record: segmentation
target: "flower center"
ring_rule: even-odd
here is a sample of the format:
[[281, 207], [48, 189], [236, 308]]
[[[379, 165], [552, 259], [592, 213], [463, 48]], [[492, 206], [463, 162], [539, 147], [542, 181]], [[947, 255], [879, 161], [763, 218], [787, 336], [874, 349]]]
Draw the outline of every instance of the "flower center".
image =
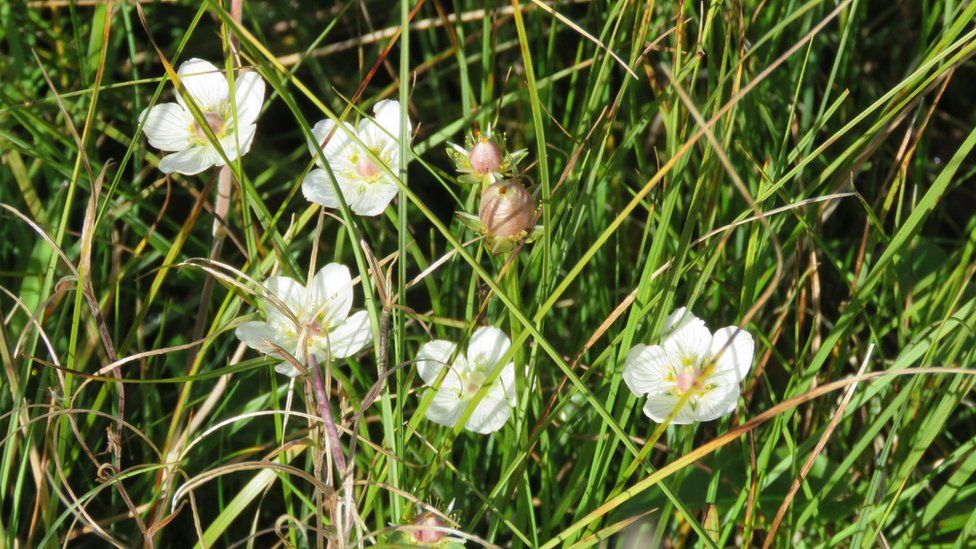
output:
[[381, 173], [379, 169], [372, 159], [364, 155], [360, 155], [355, 165], [356, 173], [364, 179], [372, 179], [378, 176]]
[[310, 337], [316, 337], [320, 336], [326, 332], [326, 328], [323, 324], [317, 320], [314, 320], [309, 324], [308, 331]]
[[[222, 137], [224, 126], [224, 120], [219, 114], [211, 112], [207, 112], [202, 114], [204, 119], [214, 135], [219, 138]], [[207, 135], [199, 123], [199, 122], [194, 121], [194, 129], [196, 136], [202, 140], [207, 140]]]
[[695, 369], [688, 367], [681, 370], [676, 376], [676, 384], [679, 391], [683, 393], [686, 392], [696, 385], [698, 378], [698, 373]]
[[484, 373], [480, 371], [474, 371], [467, 374], [464, 381], [464, 389], [466, 393], [473, 394], [478, 391], [487, 379]]

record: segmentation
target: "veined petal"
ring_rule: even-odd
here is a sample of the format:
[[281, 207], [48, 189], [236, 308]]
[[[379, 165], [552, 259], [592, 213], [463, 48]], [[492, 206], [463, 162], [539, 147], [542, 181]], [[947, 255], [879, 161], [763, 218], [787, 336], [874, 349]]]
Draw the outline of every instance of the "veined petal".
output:
[[219, 158], [209, 146], [194, 146], [168, 155], [162, 158], [159, 163], [159, 169], [164, 173], [180, 173], [186, 175], [195, 175], [215, 165]]
[[[252, 123], [243, 126], [237, 131], [236, 136], [233, 132], [223, 137], [220, 141], [223, 150], [227, 160], [232, 161], [245, 154], [249, 151], [256, 132], [256, 125]], [[218, 159], [217, 165], [222, 167], [225, 163], [224, 158], [219, 155], [216, 155]]]
[[163, 103], [155, 106], [143, 112], [140, 116], [140, 122], [143, 126], [143, 130], [151, 146], [164, 151], [180, 151], [191, 146], [194, 136], [194, 119], [183, 107], [175, 103]]
[[[201, 111], [219, 113], [221, 109], [229, 100], [229, 87], [226, 77], [210, 62], [196, 58], [192, 58], [181, 64], [177, 72], [180, 80], [190, 97]], [[181, 106], [187, 107], [186, 102], [179, 92], [176, 97]]]
[[714, 420], [732, 413], [736, 409], [740, 392], [739, 388], [737, 383], [733, 383], [719, 384], [696, 399], [696, 406], [691, 412], [692, 417], [697, 421], [701, 422]]
[[317, 168], [310, 171], [302, 183], [302, 191], [305, 197], [310, 201], [329, 208], [339, 208], [340, 204], [328, 174], [323, 168]]
[[266, 322], [255, 321], [241, 323], [235, 330], [236, 337], [247, 346], [262, 353], [269, 354], [276, 352], [276, 349], [268, 343], [274, 343], [280, 346], [280, 339], [278, 331], [271, 325]]
[[[283, 276], [273, 276], [266, 280], [264, 284], [267, 290], [281, 302], [299, 321], [304, 320], [306, 288], [296, 280]], [[290, 318], [274, 304], [269, 302], [266, 307], [266, 316], [270, 324], [294, 326], [295, 322]]]
[[515, 371], [514, 362], [510, 362], [504, 366], [501, 373], [495, 382], [495, 387], [500, 387], [502, 390], [504, 395], [510, 406], [516, 406], [517, 402], [515, 379]]
[[329, 331], [328, 335], [331, 354], [336, 358], [345, 358], [353, 355], [365, 348], [372, 338], [372, 333], [368, 313], [364, 311], [359, 311], [350, 316], [334, 329]]
[[352, 198], [347, 195], [344, 187], [343, 192], [352, 211], [360, 215], [370, 217], [382, 214], [387, 206], [397, 194], [398, 188], [395, 184], [391, 184], [380, 181], [373, 183], [366, 183], [358, 186], [361, 190], [357, 197]]
[[742, 381], [748, 374], [752, 365], [754, 354], [754, 341], [751, 334], [734, 326], [729, 326], [716, 331], [711, 340], [709, 354], [716, 362], [714, 372], [733, 372], [738, 382]]
[[[436, 391], [426, 411], [425, 416], [430, 421], [449, 427], [454, 427], [464, 410], [467, 401], [459, 398], [459, 394], [456, 389], [443, 387]], [[429, 388], [425, 395], [434, 390]]]
[[678, 320], [674, 326], [674, 330], [664, 340], [663, 347], [669, 352], [690, 365], [698, 366], [708, 355], [708, 350], [711, 340], [712, 334], [701, 320], [696, 317], [687, 317], [683, 320]]
[[[642, 410], [649, 418], [658, 423], [663, 423], [676, 407], [679, 401], [679, 397], [668, 392], [649, 395]], [[680, 425], [689, 424], [695, 421], [694, 413], [692, 409], [692, 398], [688, 399], [669, 424]]]
[[481, 434], [489, 434], [502, 428], [512, 414], [512, 408], [507, 399], [504, 390], [499, 384], [492, 387], [477, 405], [469, 417], [465, 425], [465, 429]]
[[467, 358], [470, 369], [481, 369], [488, 372], [503, 359], [511, 346], [511, 342], [507, 335], [499, 329], [491, 326], [485, 326], [477, 329], [471, 337], [468, 345]]
[[[306, 177], [302, 184], [302, 192], [308, 200], [328, 208], [339, 209], [340, 205], [338, 197], [334, 191], [333, 184], [327, 172], [319, 168], [311, 171]], [[339, 172], [335, 172], [336, 180], [343, 197], [351, 208], [360, 201], [363, 190], [363, 184], [347, 181]]]
[[309, 312], [316, 315], [323, 314], [323, 320], [327, 326], [337, 325], [347, 318], [352, 307], [353, 293], [351, 275], [349, 269], [344, 265], [336, 263], [330, 263], [321, 268], [314, 276], [309, 286], [310, 297]]
[[[329, 140], [325, 145], [323, 153], [332, 165], [333, 159], [341, 155], [346, 148], [350, 146], [351, 139], [349, 134], [355, 131], [349, 124], [345, 123], [333, 132], [336, 125], [334, 121], [330, 119], [325, 119], [320, 121], [312, 128], [311, 132], [315, 142], [309, 141], [309, 149], [312, 156], [315, 161], [320, 167], [325, 168], [318, 153], [318, 147], [328, 138]], [[328, 137], [332, 132], [332, 138]]]
[[285, 375], [291, 378], [299, 376], [300, 372], [294, 365], [287, 361], [284, 361], [275, 366], [275, 370], [277, 373]]
[[[384, 100], [377, 103], [374, 107], [374, 117], [376, 122], [386, 135], [388, 139], [399, 140], [401, 127], [400, 123], [401, 111], [401, 106], [399, 102], [395, 100]], [[408, 139], [412, 132], [412, 125], [408, 115], [406, 128]]]
[[671, 332], [690, 323], [705, 326], [704, 321], [693, 314], [685, 307], [680, 307], [669, 315], [665, 322], [664, 330], [666, 334]]
[[235, 84], [235, 104], [237, 112], [237, 126], [253, 124], [259, 115], [265, 96], [265, 82], [256, 71], [246, 71], [236, 77]]
[[[434, 386], [442, 370], [448, 366], [450, 359], [456, 348], [456, 343], [444, 340], [435, 340], [426, 343], [422, 346], [417, 356], [417, 364], [418, 372], [427, 386]], [[467, 367], [466, 361], [462, 353], [458, 354], [440, 386], [456, 389], [461, 387], [462, 383], [458, 372], [465, 371]]]
[[638, 396], [642, 396], [652, 393], [665, 393], [676, 385], [673, 380], [669, 381], [668, 377], [673, 375], [676, 365], [677, 358], [671, 355], [662, 347], [658, 345], [637, 345], [628, 352], [622, 377], [629, 389]]

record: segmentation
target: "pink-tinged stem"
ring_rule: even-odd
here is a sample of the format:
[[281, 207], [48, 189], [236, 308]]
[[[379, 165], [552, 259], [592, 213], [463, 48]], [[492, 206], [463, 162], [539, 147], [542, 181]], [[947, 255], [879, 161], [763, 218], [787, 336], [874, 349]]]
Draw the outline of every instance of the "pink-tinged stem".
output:
[[323, 421], [336, 466], [341, 475], [345, 473], [346, 465], [346, 461], [339, 442], [339, 438], [336, 426], [331, 411], [327, 394], [321, 374], [318, 362], [313, 355], [309, 357], [310, 365], [309, 370], [311, 373], [313, 390], [315, 394], [318, 411]]
[[231, 200], [233, 181], [233, 173], [228, 165], [221, 167], [218, 176], [217, 194], [214, 206], [214, 220], [212, 234], [215, 239], [224, 235], [224, 228], [229, 210]]

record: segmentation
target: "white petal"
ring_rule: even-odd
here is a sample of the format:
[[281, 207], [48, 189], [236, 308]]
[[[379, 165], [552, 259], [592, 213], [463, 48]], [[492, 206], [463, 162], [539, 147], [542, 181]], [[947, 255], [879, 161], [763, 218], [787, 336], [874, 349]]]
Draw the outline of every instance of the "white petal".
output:
[[166, 156], [161, 159], [158, 168], [164, 173], [180, 173], [186, 175], [195, 175], [215, 165], [219, 158], [209, 146], [194, 146]]
[[296, 377], [300, 375], [300, 371], [293, 365], [289, 361], [284, 361], [275, 366], [275, 372], [285, 375], [289, 377]]
[[302, 186], [303, 193], [307, 200], [321, 205], [330, 208], [338, 209], [340, 206], [338, 198], [334, 191], [332, 183], [328, 174], [324, 169], [317, 168], [310, 171], [303, 181]]
[[481, 400], [469, 417], [465, 425], [465, 429], [481, 434], [487, 434], [501, 429], [511, 415], [512, 407], [509, 403], [501, 386], [495, 386]]
[[[300, 321], [304, 320], [306, 292], [305, 286], [293, 279], [283, 276], [273, 276], [265, 281], [265, 288], [274, 296]], [[294, 326], [294, 321], [290, 318], [273, 303], [269, 302], [266, 307], [266, 316], [269, 322], [273, 324]]]
[[658, 345], [637, 345], [628, 352], [622, 377], [629, 389], [638, 396], [654, 393], [664, 393], [674, 387], [674, 381], [669, 381], [668, 377], [673, 375], [677, 358], [671, 355], [662, 347]]
[[382, 214], [387, 206], [397, 194], [399, 188], [394, 184], [389, 184], [382, 181], [378, 181], [374, 183], [366, 183], [361, 187], [362, 191], [355, 199], [350, 199], [344, 188], [343, 190], [352, 211], [360, 215], [370, 217]]
[[352, 307], [353, 293], [351, 275], [349, 269], [344, 265], [331, 262], [318, 271], [311, 281], [309, 289], [310, 294], [310, 313], [322, 316], [327, 326], [337, 325], [346, 319]]
[[[340, 208], [339, 200], [334, 191], [333, 184], [329, 175], [324, 169], [314, 169], [307, 175], [302, 184], [302, 192], [308, 200], [328, 208], [336, 209]], [[363, 184], [350, 183], [337, 172], [334, 172], [342, 194], [348, 205], [357, 204], [361, 197]]]
[[711, 358], [716, 360], [714, 372], [734, 372], [737, 381], [742, 381], [747, 375], [751, 368], [754, 355], [754, 341], [751, 334], [734, 326], [718, 329], [712, 337], [709, 354]]
[[345, 358], [353, 355], [364, 349], [372, 339], [372, 333], [368, 313], [364, 311], [357, 311], [334, 329], [329, 331], [328, 337], [332, 356], [336, 358]]
[[231, 133], [223, 137], [220, 141], [224, 156], [214, 153], [217, 159], [216, 166], [222, 166], [226, 164], [224, 157], [228, 160], [232, 162], [249, 151], [255, 135], [256, 125], [252, 124], [248, 124], [240, 129], [237, 134]]
[[[177, 72], [181, 82], [194, 102], [201, 111], [219, 113], [229, 99], [229, 87], [226, 77], [211, 63], [202, 59], [193, 58], [181, 64]], [[186, 100], [178, 93], [177, 98], [182, 106], [186, 107]]]
[[[695, 420], [702, 422], [707, 421], [711, 421], [730, 414], [736, 409], [740, 393], [738, 385], [734, 381], [727, 384], [717, 386], [696, 399], [696, 405], [691, 414]], [[713, 381], [710, 377], [709, 381]]]
[[140, 121], [143, 125], [143, 130], [149, 142], [153, 147], [165, 151], [180, 151], [190, 146], [195, 136], [194, 131], [194, 119], [184, 108], [175, 103], [163, 103], [143, 112], [140, 117]]
[[258, 73], [253, 71], [246, 71], [236, 77], [235, 84], [235, 101], [237, 113], [237, 122], [238, 126], [253, 124], [260, 112], [265, 96], [265, 83]]
[[[355, 131], [349, 124], [345, 123], [333, 132], [336, 125], [334, 121], [330, 119], [326, 119], [318, 122], [312, 129], [312, 134], [315, 141], [309, 141], [309, 149], [312, 156], [320, 167], [324, 168], [324, 166], [318, 152], [319, 147], [327, 138], [328, 140], [324, 147], [323, 152], [325, 156], [329, 161], [330, 165], [334, 165], [332, 160], [342, 155], [344, 150], [350, 146], [351, 141], [350, 134]], [[328, 136], [332, 134], [331, 138]]]
[[452, 342], [443, 340], [435, 340], [426, 343], [422, 346], [417, 356], [417, 364], [418, 372], [427, 386], [433, 387], [442, 370], [450, 363], [451, 366], [440, 387], [461, 388], [461, 380], [458, 372], [466, 370], [467, 366], [464, 356], [460, 353], [456, 356], [453, 363], [449, 362], [456, 349], [456, 344]]
[[[449, 427], [454, 427], [465, 408], [467, 401], [459, 399], [459, 394], [456, 389], [443, 387], [436, 392], [429, 406], [426, 411], [425, 416], [430, 421]], [[434, 389], [428, 389], [425, 395], [430, 393]]]
[[266, 354], [274, 354], [278, 352], [269, 342], [282, 347], [284, 342], [280, 332], [273, 326], [266, 322], [252, 321], [242, 323], [236, 328], [235, 333], [236, 337], [247, 346], [253, 349]]
[[484, 370], [487, 374], [497, 364], [501, 362], [511, 346], [511, 342], [507, 335], [499, 329], [491, 326], [485, 326], [477, 329], [470, 339], [466, 356], [470, 368]]
[[508, 402], [510, 406], [516, 406], [517, 402], [515, 379], [515, 371], [514, 362], [510, 362], [503, 367], [501, 373], [495, 382], [494, 388], [500, 388], [505, 398]]
[[680, 359], [696, 366], [700, 365], [707, 357], [712, 335], [705, 325], [703, 321], [692, 316], [678, 322], [674, 327], [674, 331], [665, 339], [663, 346], [667, 351]]
[[688, 311], [686, 307], [680, 307], [669, 315], [665, 322], [665, 325], [664, 329], [666, 334], [671, 332], [680, 327], [690, 323], [704, 326], [704, 322], [689, 311]]
[[[395, 100], [384, 100], [377, 103], [374, 107], [374, 117], [376, 122], [388, 137], [398, 141], [400, 134], [400, 127], [401, 107], [399, 102]], [[408, 115], [407, 120], [406, 133], [408, 137], [412, 134], [412, 125]]]
[[[672, 412], [679, 402], [679, 397], [669, 393], [650, 394], [643, 408], [644, 414], [657, 423], [663, 423]], [[693, 423], [695, 419], [690, 400], [689, 398], [671, 421], [671, 424], [680, 425]]]

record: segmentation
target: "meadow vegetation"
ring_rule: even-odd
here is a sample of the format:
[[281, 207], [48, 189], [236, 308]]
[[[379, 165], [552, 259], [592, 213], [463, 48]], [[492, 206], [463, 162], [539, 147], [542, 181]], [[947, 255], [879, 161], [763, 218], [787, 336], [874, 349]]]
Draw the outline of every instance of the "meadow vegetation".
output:
[[[976, 192], [976, 3], [968, 0], [561, 0], [159, 1], [15, 0], [0, 5], [0, 547], [481, 546], [566, 547], [972, 547], [976, 542], [976, 369]], [[647, 413], [627, 356], [667, 344], [671, 313], [682, 306], [712, 331], [728, 325], [751, 337], [755, 348], [718, 409], [692, 395], [672, 402], [699, 412]], [[226, 145], [195, 173], [163, 158], [147, 109], [180, 100], [194, 147]], [[202, 110], [180, 66], [192, 58], [212, 61], [222, 87], [263, 82], [262, 97], [240, 95], [222, 112]], [[339, 280], [353, 298], [341, 315], [322, 319], [299, 312]], [[356, 177], [386, 181], [385, 202], [350, 194]], [[490, 204], [518, 215], [515, 226], [482, 207], [482, 191], [497, 181]], [[704, 370], [670, 379], [683, 391], [714, 374]], [[486, 134], [499, 145], [464, 156]], [[257, 126], [246, 147], [234, 136], [251, 122]], [[478, 175], [500, 153], [497, 178]]]

